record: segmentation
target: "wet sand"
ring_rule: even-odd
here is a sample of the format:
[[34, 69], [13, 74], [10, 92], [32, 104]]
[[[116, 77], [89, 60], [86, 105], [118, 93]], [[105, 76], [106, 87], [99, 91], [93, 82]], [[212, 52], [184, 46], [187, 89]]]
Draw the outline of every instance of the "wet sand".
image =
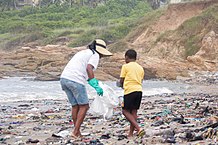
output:
[[71, 122], [70, 107], [67, 100], [45, 100], [23, 101], [16, 102], [0, 103], [1, 116], [0, 119], [0, 144], [17, 144], [21, 145], [30, 144], [60, 144], [72, 144], [108, 144], [112, 145], [117, 144], [167, 144], [171, 143], [180, 144], [189, 144], [193, 145], [200, 144], [200, 145], [217, 144], [218, 139], [217, 126], [211, 128], [214, 133], [213, 135], [207, 134], [209, 129], [208, 125], [214, 124], [218, 122], [218, 96], [198, 93], [192, 93], [190, 94], [183, 94], [161, 95], [143, 97], [141, 107], [138, 113], [138, 122], [141, 127], [145, 129], [146, 135], [141, 138], [135, 136], [130, 139], [126, 138], [129, 128], [129, 123], [121, 113], [121, 107], [114, 108], [114, 114], [112, 118], [105, 120], [104, 121], [102, 116], [95, 116], [88, 113], [81, 128], [81, 131], [84, 137], [79, 139], [73, 139], [70, 135], [73, 128], [73, 123]]

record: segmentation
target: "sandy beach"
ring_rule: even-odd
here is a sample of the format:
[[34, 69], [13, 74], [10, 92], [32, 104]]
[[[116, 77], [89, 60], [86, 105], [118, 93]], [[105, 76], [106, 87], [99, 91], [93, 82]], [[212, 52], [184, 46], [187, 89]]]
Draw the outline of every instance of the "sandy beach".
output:
[[139, 138], [136, 136], [130, 139], [126, 137], [129, 128], [129, 124], [125, 118], [121, 113], [121, 107], [114, 108], [114, 114], [111, 119], [103, 120], [103, 116], [96, 116], [89, 113], [87, 115], [82, 126], [81, 131], [84, 137], [76, 140], [70, 137], [70, 134], [73, 128], [73, 124], [71, 120], [70, 111], [70, 107], [67, 100], [54, 100], [48, 99], [44, 100], [22, 101], [3, 103], [0, 104], [1, 115], [0, 120], [0, 144], [16, 144], [20, 145], [31, 144], [43, 145], [52, 144], [67, 145], [74, 144], [90, 144], [95, 145], [106, 144], [111, 145], [118, 144], [164, 144], [175, 143], [173, 144], [208, 145], [217, 144], [218, 138], [217, 128], [218, 126], [218, 96], [199, 93], [191, 93], [187, 94], [183, 94], [159, 95], [143, 97], [141, 107], [138, 113], [138, 122], [141, 127], [145, 129], [146, 134], [143, 138]]

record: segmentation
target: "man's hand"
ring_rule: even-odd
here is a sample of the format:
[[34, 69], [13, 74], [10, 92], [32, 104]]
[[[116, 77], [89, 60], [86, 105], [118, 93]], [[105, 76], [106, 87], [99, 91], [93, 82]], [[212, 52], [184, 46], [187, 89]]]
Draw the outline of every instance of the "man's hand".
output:
[[103, 89], [99, 86], [98, 81], [96, 78], [91, 78], [93, 79], [88, 80], [88, 84], [94, 88], [99, 96], [103, 96]]

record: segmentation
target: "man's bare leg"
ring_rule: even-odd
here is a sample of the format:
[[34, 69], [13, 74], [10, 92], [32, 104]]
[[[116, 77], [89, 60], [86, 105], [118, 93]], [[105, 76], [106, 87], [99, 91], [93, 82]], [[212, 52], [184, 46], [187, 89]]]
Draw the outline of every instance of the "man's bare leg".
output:
[[139, 125], [138, 125], [134, 115], [132, 114], [127, 110], [124, 109], [122, 110], [123, 114], [131, 124], [133, 127], [131, 129], [134, 127], [135, 128], [136, 128], [139, 133], [140, 129]]
[[[74, 125], [74, 127], [75, 127], [77, 119], [77, 117], [79, 110], [79, 106], [77, 105], [73, 106], [72, 107], [72, 111], [71, 109], [72, 113], [72, 117]], [[81, 134], [80, 132], [79, 134]]]
[[72, 107], [72, 111], [71, 109], [72, 117], [74, 125], [74, 127], [77, 119], [77, 115], [79, 110], [79, 106], [77, 105], [73, 106]]
[[[128, 137], [132, 137], [135, 129], [134, 125], [131, 123], [130, 124], [130, 130], [128, 136]], [[137, 110], [135, 109], [133, 110], [131, 110], [131, 114], [132, 114], [136, 121], [137, 123]]]
[[73, 135], [78, 136], [82, 135], [80, 133], [80, 127], [83, 122], [84, 119], [87, 112], [89, 108], [89, 105], [87, 104], [85, 105], [79, 105], [79, 108], [76, 121], [75, 123], [75, 127], [73, 133]]

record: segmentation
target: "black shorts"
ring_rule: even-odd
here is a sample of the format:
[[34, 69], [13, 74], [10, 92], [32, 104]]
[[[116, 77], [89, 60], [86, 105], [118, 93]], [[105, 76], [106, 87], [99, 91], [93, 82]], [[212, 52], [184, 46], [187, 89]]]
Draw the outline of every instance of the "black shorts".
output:
[[142, 97], [142, 93], [141, 91], [138, 91], [134, 92], [124, 95], [124, 106], [122, 108], [127, 110], [131, 110], [130, 111], [134, 109], [136, 109], [136, 110], [140, 108], [141, 101]]

